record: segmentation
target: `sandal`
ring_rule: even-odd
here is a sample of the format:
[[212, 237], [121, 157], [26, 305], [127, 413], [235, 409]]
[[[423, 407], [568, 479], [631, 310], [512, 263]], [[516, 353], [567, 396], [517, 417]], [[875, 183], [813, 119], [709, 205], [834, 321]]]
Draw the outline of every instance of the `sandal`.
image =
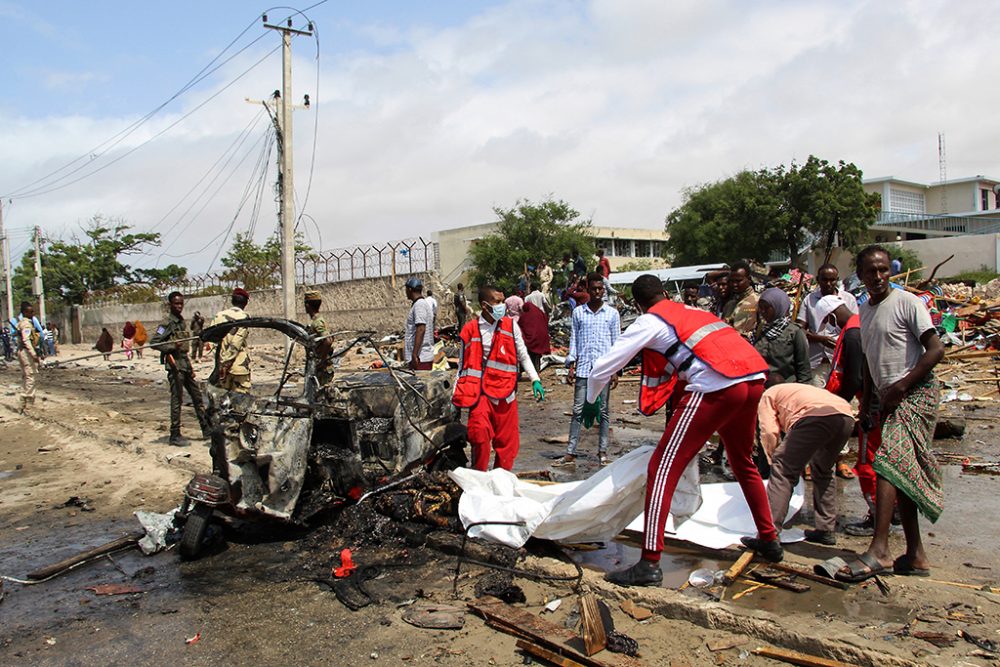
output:
[[843, 462], [837, 463], [836, 473], [840, 478], [845, 479], [855, 479], [856, 475], [852, 468], [847, 464]]
[[912, 561], [908, 555], [904, 554], [893, 561], [893, 574], [903, 576], [930, 577], [930, 568], [917, 568], [913, 566]]
[[610, 458], [605, 454], [599, 454], [599, 465], [602, 467], [609, 465], [611, 462]]
[[889, 570], [885, 566], [881, 565], [875, 557], [867, 553], [863, 553], [852, 560], [847, 562], [847, 565], [835, 574], [835, 578], [839, 581], [847, 583], [859, 583], [875, 576], [887, 573]]

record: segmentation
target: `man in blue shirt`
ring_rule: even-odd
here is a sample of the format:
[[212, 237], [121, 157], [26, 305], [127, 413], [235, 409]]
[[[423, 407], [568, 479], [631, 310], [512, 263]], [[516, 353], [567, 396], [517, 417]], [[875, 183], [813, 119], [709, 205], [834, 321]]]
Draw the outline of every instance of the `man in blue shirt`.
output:
[[[574, 385], [573, 415], [570, 427], [569, 441], [566, 455], [553, 465], [557, 467], [575, 465], [577, 447], [579, 442], [588, 379], [593, 363], [612, 348], [621, 331], [619, 312], [604, 302], [605, 290], [603, 275], [597, 271], [587, 275], [587, 290], [589, 297], [588, 302], [573, 309], [570, 344], [566, 364], [569, 369], [569, 379]], [[609, 391], [617, 385], [617, 376], [613, 376], [610, 384], [605, 387], [601, 395], [602, 402], [598, 449], [599, 460], [602, 467], [610, 462], [607, 453], [610, 438], [609, 427]]]

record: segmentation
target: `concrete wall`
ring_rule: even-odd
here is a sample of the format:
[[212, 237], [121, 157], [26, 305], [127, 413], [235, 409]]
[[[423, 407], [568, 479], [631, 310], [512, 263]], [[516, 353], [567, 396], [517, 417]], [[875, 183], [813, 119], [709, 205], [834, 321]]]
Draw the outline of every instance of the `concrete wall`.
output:
[[[320, 285], [309, 288], [319, 290], [323, 297], [322, 312], [329, 326], [336, 330], [375, 330], [382, 334], [402, 330], [410, 305], [404, 294], [403, 285], [405, 278], [398, 278], [394, 288], [390, 278], [373, 278]], [[158, 323], [166, 317], [167, 309], [165, 303], [146, 303], [79, 307], [82, 342], [96, 342], [104, 326], [118, 339], [125, 321], [141, 320], [151, 335]], [[247, 312], [253, 316], [283, 317], [280, 293], [276, 290], [253, 291]], [[229, 296], [188, 297], [183, 314], [189, 319], [197, 310], [209, 322], [219, 310], [229, 307]], [[450, 307], [452, 293], [445, 290], [434, 274], [419, 275], [432, 291], [439, 304], [439, 327], [454, 322], [454, 309]], [[303, 287], [298, 288], [296, 320], [302, 322], [309, 320], [302, 306]], [[258, 339], [258, 342], [278, 342], [276, 337], [274, 341]]]
[[938, 271], [937, 278], [946, 277], [967, 271], [978, 271], [984, 266], [989, 270], [1000, 272], [1000, 234], [977, 234], [898, 242], [899, 246], [911, 249], [919, 255], [922, 266], [933, 267], [953, 253], [954, 257]]

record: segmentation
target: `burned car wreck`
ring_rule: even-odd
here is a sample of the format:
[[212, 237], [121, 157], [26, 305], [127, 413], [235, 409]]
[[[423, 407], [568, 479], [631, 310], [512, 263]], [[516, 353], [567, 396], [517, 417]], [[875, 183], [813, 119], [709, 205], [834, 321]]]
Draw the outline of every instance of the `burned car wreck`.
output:
[[[246, 520], [258, 519], [305, 526], [328, 510], [359, 500], [364, 494], [379, 490], [419, 470], [443, 470], [465, 465], [466, 432], [451, 401], [453, 375], [445, 371], [412, 372], [387, 369], [339, 373], [324, 388], [319, 385], [316, 371], [322, 356], [339, 358], [355, 345], [371, 341], [365, 334], [332, 352], [298, 322], [275, 318], [250, 318], [207, 327], [201, 334], [202, 341], [218, 344], [227, 333], [238, 326], [281, 333], [289, 342], [278, 385], [265, 396], [229, 392], [209, 383], [205, 393], [211, 429], [212, 475], [196, 475], [188, 485], [180, 514], [185, 523], [180, 552], [188, 559], [199, 553], [208, 523], [220, 513]], [[290, 368], [297, 346], [304, 350], [304, 369]]]

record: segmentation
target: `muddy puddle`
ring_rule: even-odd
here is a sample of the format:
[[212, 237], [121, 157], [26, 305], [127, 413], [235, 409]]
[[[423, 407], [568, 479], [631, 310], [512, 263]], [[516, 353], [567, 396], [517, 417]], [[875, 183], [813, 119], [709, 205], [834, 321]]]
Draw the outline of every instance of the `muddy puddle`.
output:
[[[782, 590], [760, 589], [734, 600], [731, 596], [749, 587], [746, 583], [739, 582], [730, 587], [723, 602], [742, 608], [760, 610], [783, 616], [806, 614], [819, 617], [834, 616], [844, 620], [863, 622], [906, 622], [910, 615], [910, 608], [893, 602], [892, 596], [883, 597], [874, 585], [867, 587], [855, 587], [844, 591], [816, 583], [802, 582], [811, 585], [811, 590], [801, 593]], [[628, 567], [640, 558], [641, 550], [637, 543], [622, 539], [612, 541], [599, 549], [571, 552], [573, 559], [584, 568], [604, 573]], [[680, 589], [694, 570], [705, 568], [712, 571], [725, 570], [733, 563], [729, 560], [717, 560], [705, 555], [690, 553], [671, 553], [668, 546], [660, 561], [664, 588]], [[686, 592], [695, 596], [709, 598], [707, 593], [688, 587]]]

